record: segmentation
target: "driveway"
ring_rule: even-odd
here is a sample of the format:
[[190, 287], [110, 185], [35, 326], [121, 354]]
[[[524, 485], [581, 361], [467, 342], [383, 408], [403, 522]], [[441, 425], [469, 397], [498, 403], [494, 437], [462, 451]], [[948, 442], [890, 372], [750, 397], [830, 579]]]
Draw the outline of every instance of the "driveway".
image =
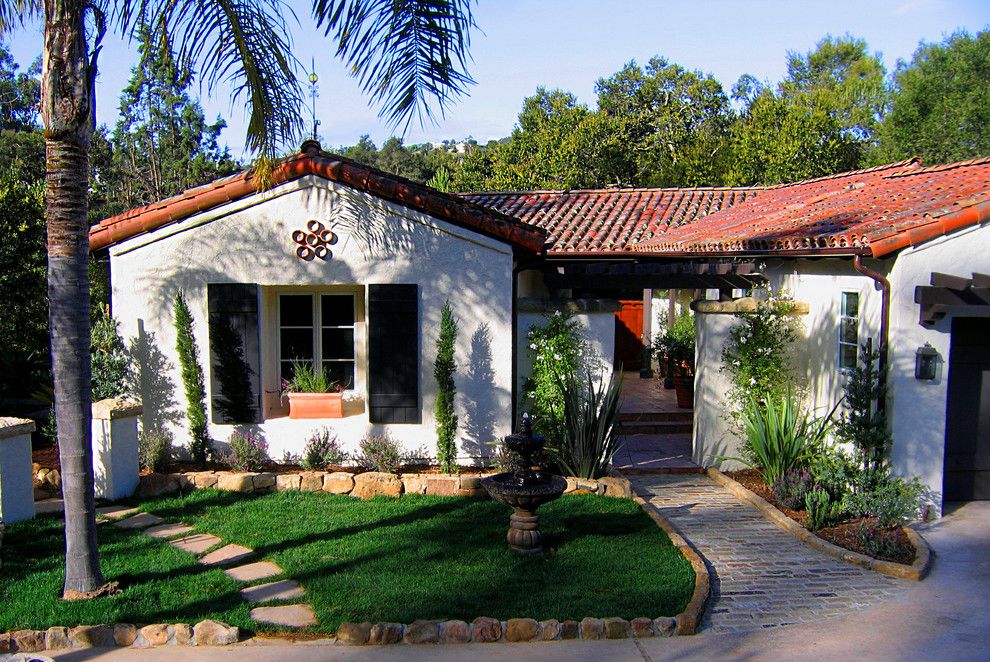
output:
[[354, 661], [503, 660], [507, 662], [555, 660], [619, 661], [704, 660], [950, 660], [954, 662], [984, 661], [990, 658], [990, 502], [973, 502], [951, 510], [946, 517], [920, 529], [937, 554], [931, 575], [921, 583], [910, 585], [895, 596], [852, 613], [811, 622], [739, 633], [703, 633], [693, 637], [593, 642], [576, 641], [526, 644], [477, 644], [454, 646], [337, 647], [326, 641], [292, 645], [248, 642], [230, 648], [178, 649], [64, 651], [56, 656], [60, 661], [103, 660], [171, 661], [178, 659], [197, 661], [239, 661], [330, 660]]

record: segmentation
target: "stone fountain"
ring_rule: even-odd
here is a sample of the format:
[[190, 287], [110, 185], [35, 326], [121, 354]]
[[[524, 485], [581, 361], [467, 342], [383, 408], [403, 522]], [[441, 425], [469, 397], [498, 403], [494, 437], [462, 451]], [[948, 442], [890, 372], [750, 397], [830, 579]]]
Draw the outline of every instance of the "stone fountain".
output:
[[505, 503], [514, 508], [506, 538], [510, 547], [519, 554], [530, 555], [542, 555], [544, 551], [542, 537], [539, 527], [539, 516], [535, 513], [538, 507], [556, 499], [565, 491], [567, 482], [563, 477], [549, 474], [543, 471], [533, 470], [532, 456], [544, 447], [545, 437], [533, 434], [531, 417], [527, 414], [523, 414], [523, 432], [506, 436], [503, 443], [516, 456], [514, 470], [483, 478], [482, 485], [493, 499]]

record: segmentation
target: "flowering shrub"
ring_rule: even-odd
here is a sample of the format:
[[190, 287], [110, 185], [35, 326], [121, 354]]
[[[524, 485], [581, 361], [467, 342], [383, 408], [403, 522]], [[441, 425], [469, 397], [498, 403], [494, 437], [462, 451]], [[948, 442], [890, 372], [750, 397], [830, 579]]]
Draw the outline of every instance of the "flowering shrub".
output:
[[368, 434], [359, 442], [359, 454], [355, 459], [361, 467], [371, 470], [391, 473], [396, 471], [401, 460], [401, 456], [399, 443], [387, 431], [380, 434]]
[[340, 448], [336, 434], [328, 428], [324, 427], [316, 431], [310, 436], [305, 445], [300, 465], [305, 469], [317, 469], [332, 466], [341, 466], [347, 458], [347, 454]]
[[778, 501], [791, 510], [800, 510], [804, 507], [806, 494], [815, 486], [813, 477], [808, 469], [791, 468], [773, 484], [773, 494]]
[[228, 442], [230, 446], [230, 452], [226, 459], [226, 464], [235, 471], [260, 471], [269, 460], [268, 445], [264, 439], [248, 431], [236, 431], [231, 433]]
[[790, 359], [790, 348], [797, 336], [799, 325], [797, 318], [790, 314], [794, 309], [794, 301], [787, 295], [770, 292], [766, 301], [760, 304], [755, 312], [735, 314], [741, 323], [736, 325], [730, 332], [730, 337], [723, 350], [722, 357], [722, 371], [728, 374], [732, 384], [729, 396], [740, 411], [752, 397], [760, 401], [774, 399], [779, 400], [792, 390], [794, 381]]
[[528, 410], [534, 417], [534, 425], [537, 431], [547, 437], [552, 446], [564, 437], [564, 399], [561, 387], [562, 381], [580, 373], [585, 345], [582, 336], [580, 324], [569, 314], [558, 311], [546, 316], [545, 326], [532, 326], [528, 332], [528, 352], [532, 362], [532, 374], [523, 387], [525, 402], [523, 411]]
[[159, 428], [142, 430], [139, 436], [138, 445], [139, 465], [153, 471], [162, 471], [171, 460], [173, 451], [171, 434], [166, 430]]

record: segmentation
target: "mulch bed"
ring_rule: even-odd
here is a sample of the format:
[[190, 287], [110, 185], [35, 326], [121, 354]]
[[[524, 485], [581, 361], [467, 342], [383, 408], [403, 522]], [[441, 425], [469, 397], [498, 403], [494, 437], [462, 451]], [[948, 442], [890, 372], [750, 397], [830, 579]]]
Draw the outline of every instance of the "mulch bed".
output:
[[[819, 537], [837, 546], [881, 560], [905, 564], [912, 564], [916, 554], [916, 550], [901, 527], [879, 528], [876, 518], [850, 518], [835, 526], [824, 528], [814, 532]], [[777, 500], [771, 488], [765, 483], [756, 469], [743, 469], [725, 473], [731, 478], [767, 501], [794, 521], [806, 527], [807, 511], [796, 511], [788, 508]], [[874, 538], [878, 545], [892, 551], [885, 554], [872, 554], [860, 544], [858, 533], [862, 525], [874, 527]]]
[[53, 470], [60, 469], [59, 452], [57, 444], [52, 445], [44, 448], [36, 449], [32, 451], [32, 461], [37, 464], [43, 469]]

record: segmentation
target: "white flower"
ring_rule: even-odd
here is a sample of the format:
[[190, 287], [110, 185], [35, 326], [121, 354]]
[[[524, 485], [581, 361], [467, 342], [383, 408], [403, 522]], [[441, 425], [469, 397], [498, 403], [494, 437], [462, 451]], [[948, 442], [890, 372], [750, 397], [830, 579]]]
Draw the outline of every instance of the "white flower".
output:
[[756, 385], [757, 382], [756, 379], [751, 377], [750, 382], [751, 385]]
[[531, 343], [530, 346], [531, 349], [536, 350], [537, 348], [537, 344], [535, 343]]
[[560, 317], [562, 314], [560, 310], [556, 310], [554, 313], [554, 314], [556, 317]]
[[744, 335], [740, 337], [740, 341], [743, 345], [744, 344], [746, 343], [748, 339], [747, 336]]
[[733, 365], [737, 366], [737, 367], [741, 365], [741, 363], [739, 360], [735, 360], [734, 362], [733, 360]]
[[559, 354], [555, 353], [553, 356], [555, 361], [559, 361], [563, 358]]

